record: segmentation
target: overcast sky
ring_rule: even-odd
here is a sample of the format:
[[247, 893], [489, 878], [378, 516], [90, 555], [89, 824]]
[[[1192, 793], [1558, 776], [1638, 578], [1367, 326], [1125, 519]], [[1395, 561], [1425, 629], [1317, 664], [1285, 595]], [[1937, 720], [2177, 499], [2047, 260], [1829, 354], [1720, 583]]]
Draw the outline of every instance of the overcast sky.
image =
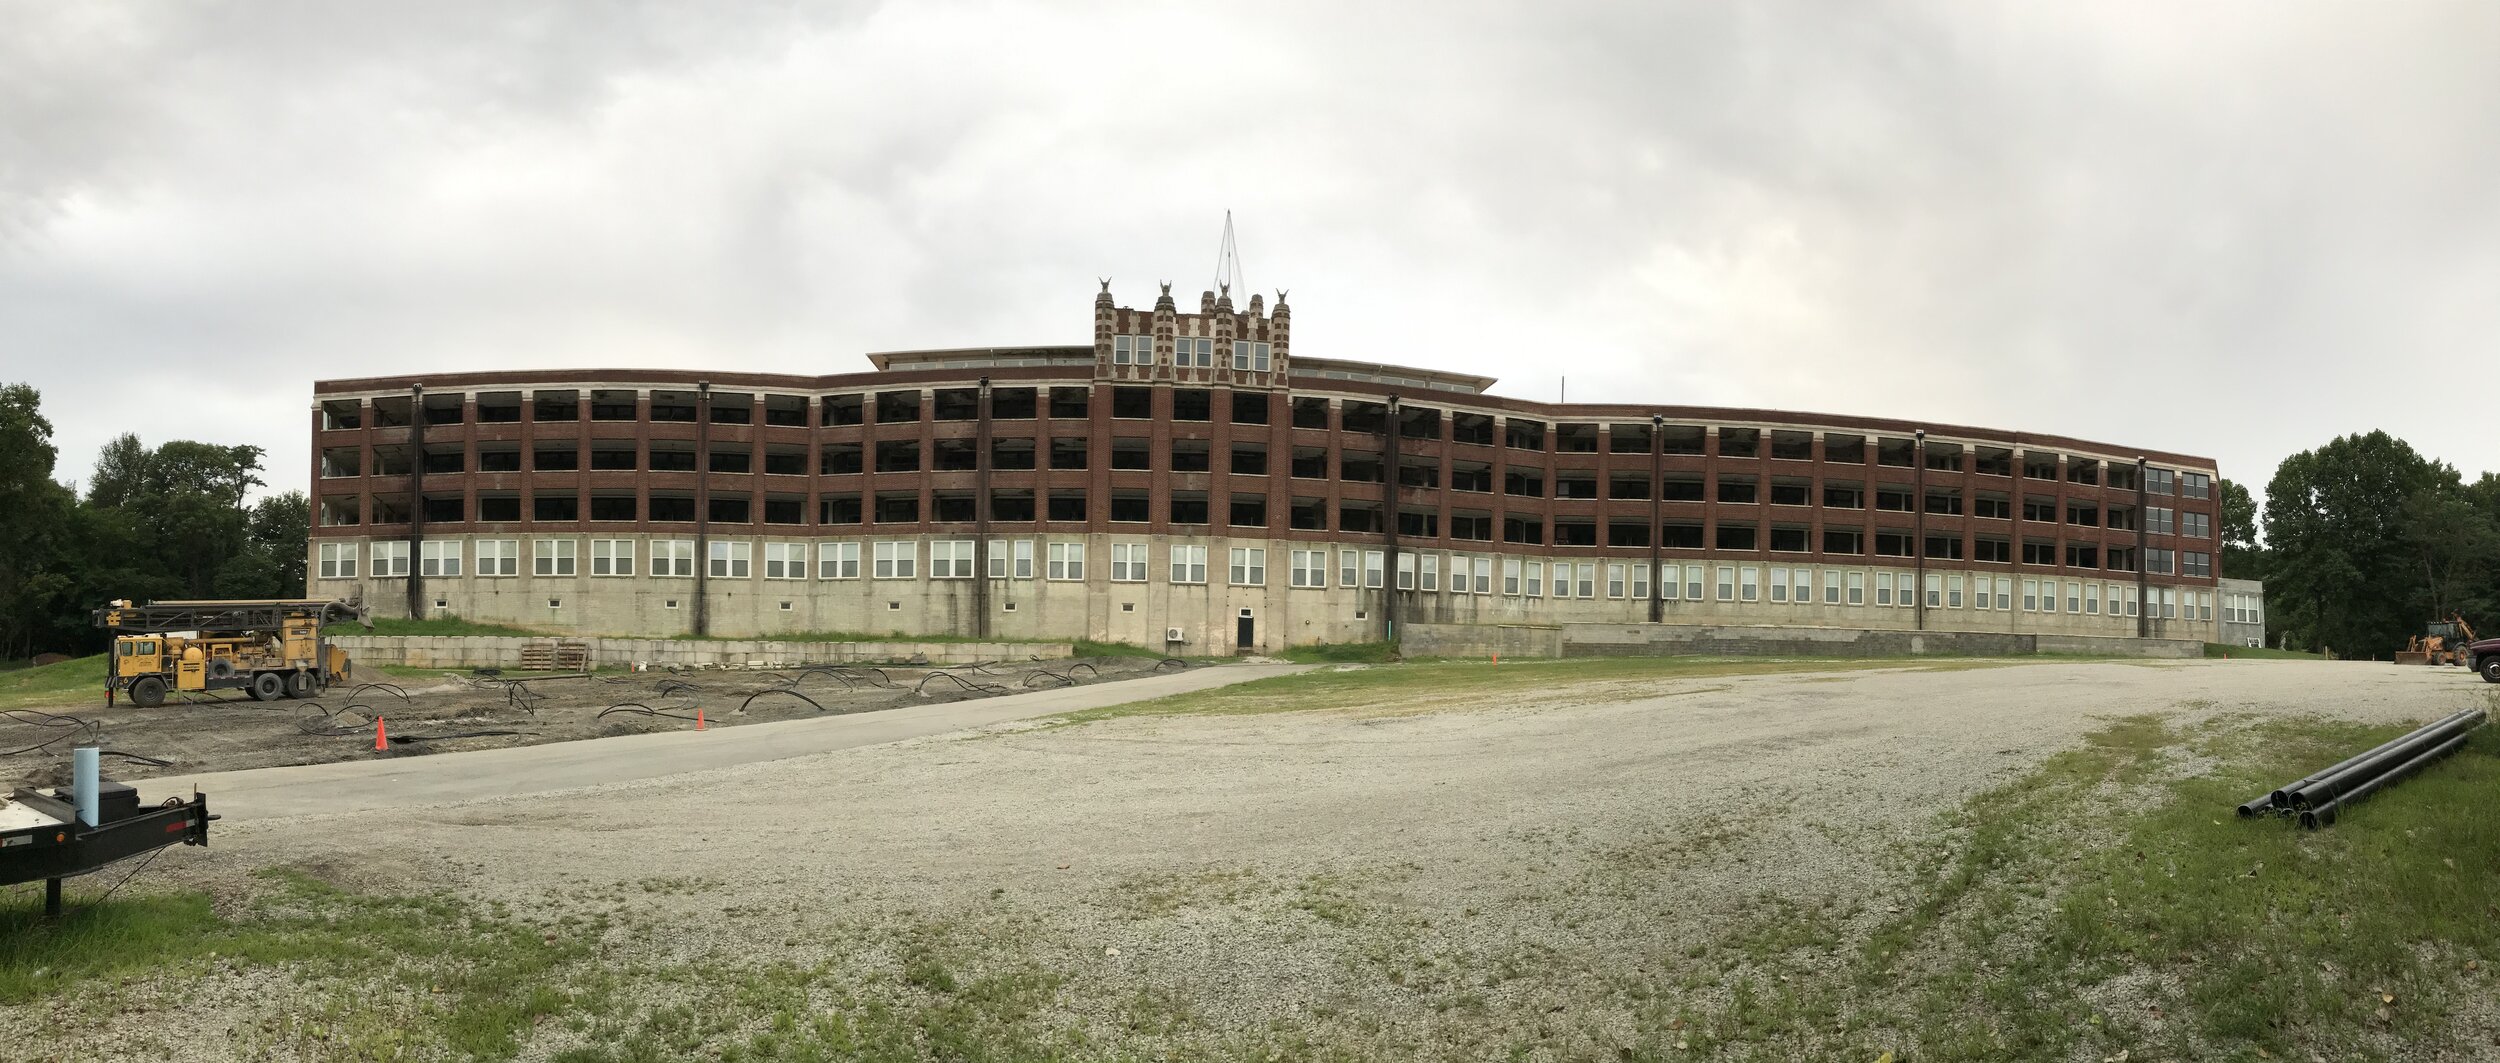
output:
[[2260, 491], [2281, 457], [2348, 432], [2384, 428], [2473, 474], [2496, 467], [2492, 338], [2500, 327], [2500, 4], [2146, 3], [1046, 4], [196, 3], [0, 0], [0, 377], [42, 389], [70, 478], [85, 478], [100, 444], [121, 431], [265, 446], [273, 489], [304, 487], [311, 380], [415, 371], [597, 366], [856, 372], [873, 349], [1087, 342], [1096, 276], [1140, 307], [1167, 278], [1188, 304], [1211, 281], [1224, 210], [1234, 211], [1248, 284], [1292, 289], [1297, 353], [1490, 373], [1502, 395], [1598, 399], [1788, 408], [2031, 430], [2204, 455]]

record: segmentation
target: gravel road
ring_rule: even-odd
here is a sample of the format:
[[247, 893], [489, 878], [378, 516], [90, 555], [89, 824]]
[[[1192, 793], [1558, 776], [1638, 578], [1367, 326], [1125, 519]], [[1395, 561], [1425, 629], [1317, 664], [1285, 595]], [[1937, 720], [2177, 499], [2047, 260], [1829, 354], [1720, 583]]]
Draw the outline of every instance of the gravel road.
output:
[[[1934, 815], [2029, 768], [2115, 717], [2312, 714], [2382, 721], [2426, 719], [2483, 702], [2485, 685], [2460, 672], [2357, 663], [2189, 661], [1997, 664], [1560, 685], [1551, 696], [1412, 715], [1386, 703], [1254, 716], [1128, 718], [1060, 728], [1026, 722], [616, 786], [454, 806], [240, 823], [166, 863], [174, 882], [215, 888], [266, 864], [305, 866], [354, 886], [396, 893], [439, 889], [533, 913], [578, 906], [650, 926], [669, 953], [803, 961], [825, 954], [818, 930], [910, 919], [1005, 943], [1066, 979], [1056, 1004], [1080, 1020], [1117, 1024], [1118, 1002], [1152, 988], [1203, 1029], [1333, 1028], [1370, 1053], [1463, 1058], [1500, 1047], [1494, 1035], [1572, 1005], [1555, 1036], [1594, 1054], [1629, 1024], [1631, 1005], [1587, 1007], [1615, 971], [1783, 903], [1866, 900], [1891, 880], [1901, 846], [1932, 838]], [[1490, 985], [1446, 974], [1525, 966], [1524, 976]], [[686, 884], [694, 899], [633, 886], [658, 878]]]

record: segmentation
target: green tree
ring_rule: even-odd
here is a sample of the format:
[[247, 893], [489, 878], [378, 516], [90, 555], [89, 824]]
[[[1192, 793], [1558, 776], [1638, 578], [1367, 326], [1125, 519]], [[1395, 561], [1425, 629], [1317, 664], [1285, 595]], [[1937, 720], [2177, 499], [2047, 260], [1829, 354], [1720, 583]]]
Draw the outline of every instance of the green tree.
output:
[[2220, 536], [2222, 552], [2222, 574], [2232, 578], [2262, 580], [2267, 578], [2271, 560], [2261, 543], [2258, 506], [2245, 485], [2224, 478], [2219, 484]]
[[61, 558], [72, 539], [67, 517], [75, 502], [68, 489], [52, 479], [59, 451], [52, 441], [53, 426], [40, 413], [40, 393], [29, 385], [0, 385], [0, 657], [24, 657], [52, 644], [55, 605], [70, 591]]
[[2344, 437], [2285, 459], [2268, 485], [2265, 528], [2273, 562], [2268, 594], [2271, 610], [2295, 644], [2363, 657], [2393, 652], [2421, 627], [2428, 589], [2418, 540], [2408, 528], [2409, 500], [2455, 475], [2383, 431]]

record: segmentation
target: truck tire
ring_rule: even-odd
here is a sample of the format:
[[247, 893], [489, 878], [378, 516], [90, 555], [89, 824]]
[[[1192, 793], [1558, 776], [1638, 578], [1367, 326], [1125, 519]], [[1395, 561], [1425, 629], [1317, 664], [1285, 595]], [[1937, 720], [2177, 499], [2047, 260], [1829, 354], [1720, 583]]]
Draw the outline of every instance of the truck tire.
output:
[[128, 691], [132, 704], [142, 707], [158, 707], [164, 703], [166, 688], [164, 681], [156, 676], [143, 676], [131, 681]]
[[274, 672], [262, 672], [254, 675], [250, 684], [250, 690], [254, 700], [265, 701], [275, 700], [283, 695], [285, 687], [285, 681], [281, 674]]
[[315, 697], [319, 689], [318, 681], [310, 670], [300, 670], [288, 674], [285, 678], [285, 692], [287, 697], [300, 700]]
[[222, 680], [234, 677], [236, 670], [235, 665], [230, 659], [213, 657], [206, 662], [204, 669], [205, 678], [212, 680]]
[[2489, 654], [2481, 658], [2477, 663], [2476, 668], [2487, 682], [2500, 683], [2500, 654]]

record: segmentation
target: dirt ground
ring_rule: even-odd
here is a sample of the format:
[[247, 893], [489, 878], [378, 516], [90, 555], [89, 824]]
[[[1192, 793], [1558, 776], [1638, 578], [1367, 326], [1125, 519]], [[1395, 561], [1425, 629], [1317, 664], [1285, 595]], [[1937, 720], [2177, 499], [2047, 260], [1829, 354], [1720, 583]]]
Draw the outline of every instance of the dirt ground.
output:
[[[1412, 714], [1386, 702], [1251, 716], [1130, 717], [1068, 727], [1038, 721], [625, 786], [434, 809], [238, 824], [206, 851], [179, 851], [161, 872], [174, 886], [238, 889], [258, 866], [308, 867], [357, 889], [432, 891], [547, 918], [596, 917], [602, 956], [618, 970], [656, 972], [717, 956], [734, 965], [829, 965], [892, 980], [894, 958], [860, 951], [884, 927], [932, 928], [973, 970], [1042, 969], [1053, 980], [1045, 1011], [1149, 1059], [1173, 1029], [1229, 1045], [1326, 1043], [1366, 1058], [1617, 1058], [1655, 1008], [1707, 1005], [1726, 983], [1676, 966], [1797, 911], [1861, 930], [1916, 889], [1901, 870], [1937, 843], [1936, 817], [2119, 717], [2158, 712], [2184, 723], [2299, 713], [2377, 721], [2422, 720], [2484, 702], [2484, 685], [2456, 672], [2338, 662], [2065, 662], [1558, 685], [1551, 696]], [[50, 1028], [74, 1058], [225, 1059], [263, 1050], [212, 1033], [251, 1029], [274, 1007], [266, 986], [242, 976], [188, 986], [179, 1029], [128, 1016]], [[619, 1033], [549, 1023], [521, 1051], [536, 1061]], [[431, 727], [481, 726], [448, 713], [487, 699], [458, 691]], [[655, 1005], [689, 989], [650, 974]], [[0, 1013], [0, 1035], [48, 1020]]]
[[100, 705], [100, 699], [0, 713], [0, 750], [42, 747], [0, 759], [0, 789], [65, 784], [68, 748], [92, 743], [120, 754], [106, 756], [106, 775], [132, 781], [164, 775], [372, 758], [377, 716], [401, 757], [694, 727], [698, 708], [710, 727], [882, 710], [1092, 684], [1187, 667], [1150, 658], [1089, 658], [1015, 661], [944, 667], [847, 665], [767, 670], [704, 670], [532, 677], [449, 670], [422, 676], [365, 675], [362, 683], [337, 685], [318, 699], [259, 702], [240, 694], [174, 700], [155, 708]]

